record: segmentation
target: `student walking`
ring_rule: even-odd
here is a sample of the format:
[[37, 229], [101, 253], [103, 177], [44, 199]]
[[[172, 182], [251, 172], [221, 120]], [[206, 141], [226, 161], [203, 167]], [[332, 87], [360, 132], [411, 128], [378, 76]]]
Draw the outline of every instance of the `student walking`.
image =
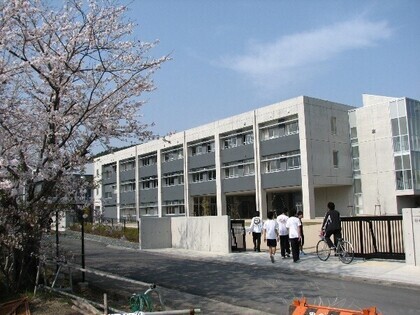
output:
[[261, 236], [263, 224], [262, 218], [261, 220], [260, 216], [260, 212], [256, 210], [256, 214], [251, 220], [251, 224], [248, 231], [252, 232], [254, 248], [254, 251], [260, 252], [261, 240]]
[[300, 234], [301, 238], [299, 244], [300, 254], [305, 255], [307, 254], [303, 251], [304, 239], [303, 224], [302, 220], [303, 216], [303, 211], [299, 210], [297, 213], [297, 217], [299, 218], [301, 224], [300, 227]]
[[296, 215], [296, 209], [292, 209], [290, 212], [290, 216], [288, 220], [287, 221], [286, 226], [289, 230], [289, 239], [290, 241], [293, 260], [295, 263], [299, 262], [299, 244], [301, 236], [300, 233], [300, 229], [301, 223], [299, 219]]
[[274, 220], [274, 212], [270, 211], [267, 216], [268, 220], [264, 222], [263, 231], [264, 229], [264, 241], [266, 241], [269, 248], [269, 253], [271, 262], [274, 263], [275, 261], [274, 256], [276, 252], [277, 242], [277, 241], [279, 234], [279, 229], [278, 224], [276, 220]]
[[286, 257], [290, 257], [290, 249], [289, 236], [289, 232], [286, 226], [286, 223], [289, 217], [287, 215], [287, 210], [285, 207], [277, 218], [277, 220], [279, 227], [280, 241], [280, 245], [281, 255], [284, 260]]

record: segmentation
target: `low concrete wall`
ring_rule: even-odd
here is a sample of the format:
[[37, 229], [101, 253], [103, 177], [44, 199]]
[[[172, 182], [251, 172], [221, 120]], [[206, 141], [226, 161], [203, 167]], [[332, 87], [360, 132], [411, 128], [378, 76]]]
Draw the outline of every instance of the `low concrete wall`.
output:
[[230, 251], [229, 216], [223, 216], [219, 217], [213, 216], [206, 216], [204, 217], [176, 217], [172, 218], [172, 247], [177, 248], [211, 252], [221, 252], [226, 253]]
[[172, 247], [171, 219], [172, 218], [168, 218], [142, 217], [140, 220], [139, 247], [143, 249], [149, 249], [168, 248]]
[[172, 248], [186, 249], [200, 251], [227, 253], [231, 251], [230, 236], [230, 221], [228, 216], [206, 216], [204, 217], [183, 217], [161, 218], [141, 218], [140, 223], [140, 248], [145, 249]]

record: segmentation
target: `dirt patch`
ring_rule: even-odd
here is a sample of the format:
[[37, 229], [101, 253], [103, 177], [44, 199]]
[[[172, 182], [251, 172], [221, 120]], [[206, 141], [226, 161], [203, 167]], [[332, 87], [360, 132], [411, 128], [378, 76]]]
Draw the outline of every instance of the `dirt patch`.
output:
[[40, 315], [58, 315], [56, 314], [65, 315], [80, 315], [80, 313], [71, 309], [72, 304], [70, 300], [66, 298], [54, 297], [44, 298], [46, 297], [38, 297], [30, 300], [30, 308], [31, 314]]

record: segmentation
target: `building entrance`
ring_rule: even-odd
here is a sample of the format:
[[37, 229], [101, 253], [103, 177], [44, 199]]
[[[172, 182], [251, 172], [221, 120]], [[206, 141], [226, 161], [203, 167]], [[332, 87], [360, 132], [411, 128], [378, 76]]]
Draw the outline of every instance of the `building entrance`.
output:
[[292, 192], [275, 192], [267, 193], [267, 211], [275, 211], [278, 216], [285, 209], [289, 210], [295, 208], [297, 211], [302, 210], [303, 212], [302, 201], [302, 195], [301, 191], [296, 191]]
[[231, 219], [250, 219], [255, 216], [256, 210], [256, 205], [255, 194], [250, 195], [246, 195], [226, 196], [227, 215], [229, 215]]

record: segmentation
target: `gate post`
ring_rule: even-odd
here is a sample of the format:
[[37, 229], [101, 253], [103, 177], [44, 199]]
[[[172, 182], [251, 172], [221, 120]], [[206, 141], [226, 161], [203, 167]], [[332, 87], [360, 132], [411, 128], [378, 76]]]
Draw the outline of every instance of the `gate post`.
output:
[[406, 208], [402, 210], [403, 214], [403, 229], [404, 233], [403, 237], [405, 254], [406, 263], [417, 266], [420, 265], [420, 208]]

